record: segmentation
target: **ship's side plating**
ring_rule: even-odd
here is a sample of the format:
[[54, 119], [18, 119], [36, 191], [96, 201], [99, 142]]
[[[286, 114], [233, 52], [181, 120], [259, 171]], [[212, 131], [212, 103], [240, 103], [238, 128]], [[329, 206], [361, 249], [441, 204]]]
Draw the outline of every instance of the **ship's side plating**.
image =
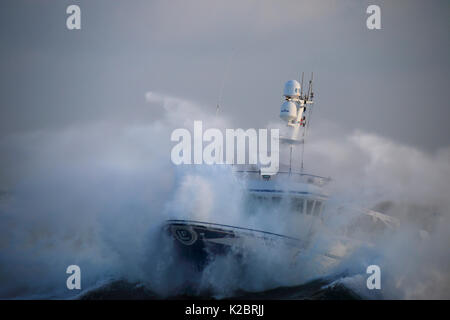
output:
[[216, 257], [230, 254], [239, 259], [244, 250], [247, 250], [252, 245], [272, 247], [282, 245], [291, 249], [295, 252], [305, 247], [306, 243], [300, 239], [270, 232], [248, 228], [239, 227], [221, 224], [187, 220], [168, 220], [166, 226], [167, 232], [175, 239], [176, 249], [180, 257], [184, 258], [188, 262], [194, 263], [197, 268], [201, 269]]

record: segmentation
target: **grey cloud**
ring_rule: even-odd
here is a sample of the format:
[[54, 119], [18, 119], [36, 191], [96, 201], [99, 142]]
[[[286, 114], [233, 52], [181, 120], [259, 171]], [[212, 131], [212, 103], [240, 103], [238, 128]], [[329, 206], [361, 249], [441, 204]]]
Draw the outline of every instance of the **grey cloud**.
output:
[[145, 1], [111, 2], [107, 1], [79, 1], [82, 12], [82, 31], [72, 32], [65, 29], [65, 9], [69, 2], [35, 1], [7, 1], [2, 3], [0, 35], [3, 40], [0, 62], [2, 70], [1, 83], [0, 136], [16, 132], [60, 127], [103, 119], [144, 122], [158, 116], [156, 111], [147, 109], [142, 94], [152, 90], [198, 101], [214, 113], [224, 73], [228, 73], [221, 100], [223, 113], [233, 118], [238, 127], [261, 127], [278, 112], [283, 81], [290, 78], [298, 78], [301, 71], [316, 71], [317, 110], [314, 121], [332, 120], [339, 123], [349, 132], [355, 129], [367, 130], [430, 151], [450, 144], [450, 131], [446, 121], [450, 118], [448, 85], [450, 76], [448, 2], [437, 1], [430, 4], [419, 1], [378, 1], [382, 9], [382, 31], [370, 31], [365, 28], [365, 10], [369, 2], [337, 1], [230, 1], [226, 2], [200, 1], [151, 2]]

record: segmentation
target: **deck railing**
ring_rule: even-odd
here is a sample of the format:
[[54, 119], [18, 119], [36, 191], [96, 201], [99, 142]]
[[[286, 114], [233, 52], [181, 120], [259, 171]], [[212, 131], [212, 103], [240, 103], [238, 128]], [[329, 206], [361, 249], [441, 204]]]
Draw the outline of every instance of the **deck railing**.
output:
[[261, 180], [276, 179], [281, 176], [293, 179], [298, 179], [298, 182], [303, 182], [322, 186], [330, 182], [332, 178], [317, 175], [300, 172], [288, 171], [279, 171], [273, 176], [266, 176], [261, 174], [261, 170], [235, 170], [232, 172], [237, 173], [258, 175]]

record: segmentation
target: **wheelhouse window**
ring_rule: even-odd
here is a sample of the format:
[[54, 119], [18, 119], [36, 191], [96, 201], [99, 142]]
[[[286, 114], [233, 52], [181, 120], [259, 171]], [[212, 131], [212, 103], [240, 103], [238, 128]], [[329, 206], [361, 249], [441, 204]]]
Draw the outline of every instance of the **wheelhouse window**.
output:
[[279, 196], [275, 196], [271, 197], [271, 202], [275, 204], [279, 204], [281, 202], [282, 198]]
[[[324, 204], [322, 200], [309, 199], [298, 197], [291, 197], [287, 199], [279, 195], [251, 195], [248, 202], [249, 209], [253, 210], [255, 208], [280, 208], [283, 210], [290, 210], [294, 214], [304, 214], [308, 215], [319, 216], [323, 209]], [[289, 207], [279, 207], [284, 206], [285, 202]], [[287, 204], [283, 199], [288, 200]]]
[[307, 215], [311, 215], [313, 211], [315, 201], [313, 200], [307, 200], [306, 209], [306, 213]]
[[315, 203], [313, 211], [313, 215], [317, 216], [320, 215], [320, 214], [322, 210], [323, 202], [321, 201], [316, 200]]
[[303, 214], [304, 208], [304, 201], [306, 201], [302, 198], [292, 198], [291, 203], [291, 210], [292, 210], [301, 214]]

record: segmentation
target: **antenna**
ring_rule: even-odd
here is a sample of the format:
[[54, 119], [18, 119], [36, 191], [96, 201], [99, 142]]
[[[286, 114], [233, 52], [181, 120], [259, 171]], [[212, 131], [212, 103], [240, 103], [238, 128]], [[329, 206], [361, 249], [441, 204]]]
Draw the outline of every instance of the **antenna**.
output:
[[301, 92], [300, 96], [302, 100], [303, 98], [303, 93], [304, 77], [304, 72], [302, 72], [301, 81]]
[[228, 77], [229, 71], [230, 71], [233, 60], [236, 50], [234, 49], [232, 49], [232, 51], [229, 56], [228, 59], [227, 63], [226, 63], [224, 71], [221, 85], [219, 89], [218, 99], [217, 103], [216, 112], [216, 116], [218, 115], [219, 107], [222, 101], [223, 92], [224, 90], [226, 81]]
[[[302, 146], [301, 163], [301, 170], [303, 173], [304, 165], [304, 158], [305, 140], [307, 135], [307, 131], [308, 131], [313, 108], [311, 106], [308, 110], [308, 115], [306, 120], [305, 127], [303, 133], [303, 142]], [[306, 97], [305, 96], [306, 103], [313, 104], [313, 99], [314, 95], [313, 90], [313, 71], [311, 74], [311, 78], [309, 82], [308, 93]]]
[[[309, 95], [310, 103], [313, 103], [314, 94], [313, 91], [313, 74], [312, 72], [311, 77], [309, 89]], [[310, 108], [309, 110], [307, 122], [306, 127], [306, 132], [309, 127], [309, 125], [311, 120], [313, 109], [314, 108]]]
[[293, 147], [291, 143], [290, 148], [290, 155], [289, 170], [289, 174], [291, 174], [292, 164], [292, 151]]
[[309, 84], [308, 91], [307, 100], [310, 99], [314, 98], [313, 97], [312, 88], [313, 75], [313, 71], [311, 74], [311, 81], [310, 79]]
[[304, 164], [304, 142], [302, 145], [301, 161], [301, 171], [303, 174]]

